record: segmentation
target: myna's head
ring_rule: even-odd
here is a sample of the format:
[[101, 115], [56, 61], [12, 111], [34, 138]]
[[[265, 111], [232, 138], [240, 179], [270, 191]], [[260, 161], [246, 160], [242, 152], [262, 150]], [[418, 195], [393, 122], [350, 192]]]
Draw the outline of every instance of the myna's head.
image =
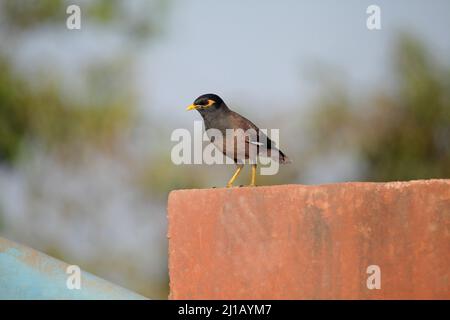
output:
[[196, 110], [200, 112], [200, 114], [211, 113], [211, 112], [222, 111], [228, 110], [228, 108], [223, 101], [218, 95], [214, 94], [204, 94], [196, 99], [193, 104], [189, 105], [186, 110]]

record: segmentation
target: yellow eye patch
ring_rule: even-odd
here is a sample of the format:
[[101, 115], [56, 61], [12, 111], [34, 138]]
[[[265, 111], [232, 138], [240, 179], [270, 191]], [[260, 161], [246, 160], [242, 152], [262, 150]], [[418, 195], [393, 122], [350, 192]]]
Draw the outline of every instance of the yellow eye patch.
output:
[[215, 102], [214, 100], [208, 100], [210, 99], [207, 100], [208, 102], [209, 103], [204, 106], [205, 108], [208, 107], [212, 106]]
[[197, 105], [193, 104], [189, 105], [186, 110], [194, 110], [202, 108], [207, 108], [211, 106], [216, 102], [213, 100], [208, 99], [207, 102], [208, 103], [204, 105], [202, 104]]

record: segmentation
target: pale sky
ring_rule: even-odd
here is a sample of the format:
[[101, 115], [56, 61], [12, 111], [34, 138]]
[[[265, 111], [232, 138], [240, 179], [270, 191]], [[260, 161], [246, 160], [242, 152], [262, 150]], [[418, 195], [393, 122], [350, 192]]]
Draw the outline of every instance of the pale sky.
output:
[[[418, 36], [432, 49], [436, 57], [448, 63], [450, 55], [450, 1], [372, 1], [351, 0], [347, 1], [326, 0], [318, 1], [216, 1], [196, 0], [192, 1], [174, 1], [173, 8], [167, 22], [167, 30], [163, 39], [143, 53], [143, 57], [140, 86], [145, 106], [159, 114], [163, 110], [173, 110], [175, 114], [199, 95], [208, 92], [220, 93], [227, 102], [253, 109], [267, 105], [276, 105], [280, 107], [294, 103], [303, 106], [314, 96], [315, 83], [310, 78], [311, 66], [320, 63], [333, 68], [357, 92], [376, 87], [388, 86], [389, 67], [391, 43], [401, 29]], [[380, 5], [382, 30], [370, 31], [366, 28], [367, 8], [371, 4]]]
[[[251, 113], [268, 106], [280, 108], [294, 105], [305, 109], [319, 88], [314, 78], [318, 64], [327, 70], [332, 70], [329, 74], [346, 84], [354, 92], [360, 93], [380, 87], [389, 87], [392, 43], [400, 31], [406, 31], [419, 37], [433, 53], [436, 58], [450, 64], [450, 0], [404, 0], [386, 1], [348, 0], [344, 1], [332, 0], [309, 1], [287, 0], [283, 1], [231, 0], [172, 0], [168, 16], [163, 27], [164, 34], [138, 51], [136, 79], [132, 79], [140, 96], [140, 106], [150, 114], [170, 111], [170, 119], [180, 119], [185, 116], [183, 108], [201, 94], [210, 92], [217, 93], [232, 106], [237, 104], [240, 109], [249, 109]], [[54, 65], [61, 64], [72, 87], [77, 72], [85, 61], [105, 60], [121, 47], [122, 43], [115, 38], [115, 29], [97, 30], [91, 26], [84, 24], [81, 31], [67, 31], [63, 22], [61, 28], [48, 33], [45, 28], [28, 35], [17, 54], [17, 65], [28, 73], [33, 69], [45, 67], [50, 73]], [[381, 30], [369, 31], [366, 26], [367, 6], [375, 4], [381, 8]], [[134, 0], [135, 4], [142, 0]]]

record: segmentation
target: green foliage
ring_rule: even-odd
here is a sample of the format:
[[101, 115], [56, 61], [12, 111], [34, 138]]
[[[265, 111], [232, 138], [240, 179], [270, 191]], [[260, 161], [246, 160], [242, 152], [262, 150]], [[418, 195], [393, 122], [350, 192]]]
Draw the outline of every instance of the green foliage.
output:
[[35, 143], [48, 148], [66, 148], [88, 146], [93, 144], [97, 147], [110, 148], [112, 143], [117, 136], [131, 125], [131, 121], [134, 117], [135, 109], [128, 106], [127, 99], [119, 99], [114, 94], [110, 100], [98, 101], [91, 101], [86, 105], [73, 100], [63, 99], [58, 86], [52, 85], [41, 86], [37, 89], [33, 89], [13, 73], [5, 61], [0, 59], [2, 70], [0, 77], [0, 162], [13, 164], [20, 154], [22, 147]]
[[[347, 98], [339, 98], [339, 96], [324, 103], [314, 112], [313, 135], [317, 137], [316, 146], [320, 153], [333, 146], [339, 148], [344, 147], [357, 154], [364, 163], [363, 179], [377, 181], [431, 178], [444, 178], [450, 176], [450, 73], [448, 67], [436, 64], [420, 42], [407, 36], [399, 38], [394, 57], [394, 69], [396, 76], [393, 94], [381, 93], [369, 100], [368, 105], [359, 108]], [[346, 95], [341, 93], [341, 97]]]
[[0, 8], [5, 19], [6, 25], [12, 30], [25, 30], [33, 28], [37, 25], [42, 25], [42, 23], [53, 21], [63, 18], [65, 15], [65, 6], [67, 6], [63, 0], [4, 0], [1, 5]]
[[79, 5], [82, 9], [82, 22], [88, 22], [95, 23], [102, 26], [108, 26], [117, 25], [132, 40], [145, 40], [150, 35], [154, 35], [156, 30], [161, 31], [158, 27], [161, 23], [160, 18], [164, 16], [162, 13], [166, 11], [169, 1], [160, 0], [148, 1], [144, 1], [140, 3], [141, 7], [138, 13], [130, 14], [127, 9], [126, 1], [110, 0], [93, 0], [85, 1], [75, 0], [71, 1], [63, 0], [3, 0], [0, 4], [0, 10], [4, 25], [12, 32], [30, 31], [36, 28], [51, 25], [59, 27], [64, 27], [67, 16], [66, 9], [71, 4]]
[[3, 59], [0, 58], [0, 143], [0, 161], [12, 162], [15, 158], [18, 152], [22, 140], [25, 134], [27, 126], [27, 120], [26, 111], [22, 108], [17, 108], [17, 106], [23, 105], [23, 100], [21, 95], [23, 84], [12, 76], [8, 66]]
[[[4, 45], [0, 50], [0, 163], [14, 164], [22, 150], [37, 144], [44, 147], [71, 149], [74, 142], [77, 147], [90, 146], [110, 148], [117, 135], [122, 134], [131, 126], [136, 113], [133, 91], [127, 79], [134, 47], [128, 45], [142, 43], [156, 28], [154, 22], [158, 20], [158, 1], [145, 2], [139, 12], [131, 13], [122, 1], [101, 0], [84, 2], [78, 1], [71, 2], [60, 0], [6, 0], [0, 3], [0, 10], [4, 27], [0, 33]], [[79, 4], [82, 9], [82, 23], [95, 23], [100, 28], [107, 28], [116, 25], [120, 31], [116, 33], [126, 45], [111, 60], [94, 63], [83, 67], [82, 77], [87, 89], [75, 91], [65, 85], [57, 65], [52, 71], [54, 79], [48, 79], [48, 75], [32, 79], [14, 71], [14, 50], [20, 50], [20, 44], [14, 39], [40, 28], [47, 28], [47, 33], [65, 28], [66, 8], [69, 4]], [[69, 88], [70, 99], [64, 98]]]
[[[3, 183], [2, 188], [15, 187], [14, 182], [20, 181], [17, 203], [27, 219], [19, 219], [8, 213], [2, 213], [9, 208], [0, 204], [0, 229], [12, 225], [8, 234], [36, 244], [42, 250], [63, 260], [79, 261], [85, 269], [149, 296], [167, 297], [167, 289], [163, 249], [157, 258], [163, 270], [163, 277], [158, 279], [149, 271], [156, 254], [141, 256], [151, 237], [140, 235], [140, 242], [130, 241], [133, 245], [112, 242], [102, 243], [111, 226], [104, 226], [104, 219], [116, 219], [116, 226], [126, 220], [130, 229], [138, 219], [140, 224], [150, 226], [154, 220], [138, 215], [144, 210], [148, 214], [148, 196], [132, 201], [120, 194], [137, 193], [141, 186], [127, 182], [143, 159], [136, 160], [131, 153], [134, 135], [144, 121], [138, 114], [132, 80], [139, 45], [148, 43], [161, 29], [161, 20], [168, 1], [153, 0], [131, 3], [120, 0], [1, 0], [0, 4], [1, 38], [0, 56], [0, 172], [12, 172], [12, 183]], [[20, 65], [22, 56], [15, 54], [29, 48], [29, 42], [53, 40], [66, 36], [75, 40], [66, 47], [55, 45], [48, 48], [49, 56], [34, 57], [24, 65]], [[66, 29], [66, 7], [72, 3], [81, 6], [82, 30], [70, 31]], [[73, 230], [82, 243], [88, 240], [90, 251], [99, 253], [84, 259], [82, 255], [70, 256], [75, 246], [69, 235]], [[68, 66], [66, 61], [51, 63], [52, 56], [64, 55], [59, 50], [63, 49], [76, 51], [81, 48], [82, 59], [76, 60], [82, 64]], [[53, 222], [47, 232], [36, 226], [36, 221]], [[84, 37], [99, 41], [93, 47], [82, 47]], [[114, 44], [121, 43], [111, 51], [103, 37], [107, 40], [114, 36]], [[163, 183], [165, 178], [157, 174], [155, 183]], [[120, 173], [114, 172], [117, 162], [121, 163]], [[163, 164], [151, 163], [156, 169], [164, 168]], [[113, 214], [116, 210], [122, 210], [123, 218]], [[97, 175], [96, 167], [104, 170]], [[142, 172], [136, 172], [137, 177], [143, 176]], [[93, 48], [92, 61], [89, 54]], [[77, 230], [82, 225], [84, 230]], [[119, 199], [111, 199], [117, 195]]]

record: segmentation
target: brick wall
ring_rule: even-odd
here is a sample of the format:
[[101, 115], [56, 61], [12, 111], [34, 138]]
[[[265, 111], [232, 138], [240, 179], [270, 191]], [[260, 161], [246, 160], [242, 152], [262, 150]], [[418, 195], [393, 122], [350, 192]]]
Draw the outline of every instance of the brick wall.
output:
[[450, 299], [450, 180], [428, 180], [420, 181], [384, 183], [347, 183], [313, 186], [289, 185], [249, 188], [187, 190], [174, 191], [170, 194], [168, 206], [169, 230], [169, 263], [171, 299], [419, 299]]

